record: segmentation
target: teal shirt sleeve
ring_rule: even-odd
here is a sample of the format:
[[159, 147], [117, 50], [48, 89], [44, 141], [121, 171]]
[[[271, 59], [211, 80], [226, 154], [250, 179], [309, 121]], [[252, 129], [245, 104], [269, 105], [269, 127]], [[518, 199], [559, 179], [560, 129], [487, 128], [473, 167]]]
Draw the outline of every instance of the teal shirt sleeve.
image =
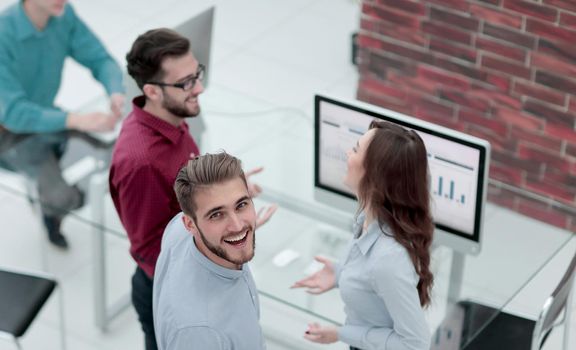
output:
[[64, 15], [50, 19], [46, 28], [39, 32], [33, 26], [23, 10], [22, 4], [18, 3], [0, 13], [0, 125], [16, 133], [35, 133], [60, 131], [66, 128], [67, 113], [54, 106], [54, 99], [60, 86], [62, 70], [66, 57], [71, 57], [90, 70], [95, 78], [102, 83], [108, 94], [123, 92], [121, 69], [94, 34], [90, 30], [76, 15], [72, 6], [67, 3]]
[[109, 95], [116, 93], [123, 93], [124, 91], [122, 80], [122, 72], [119, 66], [96, 36], [76, 14], [70, 5], [70, 10], [64, 15], [72, 16], [73, 24], [73, 31], [71, 37], [69, 51], [71, 57], [91, 71], [94, 78], [101, 82]]
[[11, 57], [9, 47], [10, 42], [4, 38], [0, 42], [0, 124], [6, 128], [14, 132], [46, 132], [59, 131], [65, 129], [67, 113], [58, 109], [42, 106], [29, 100], [23, 88], [21, 83], [16, 77], [14, 69], [15, 62]]

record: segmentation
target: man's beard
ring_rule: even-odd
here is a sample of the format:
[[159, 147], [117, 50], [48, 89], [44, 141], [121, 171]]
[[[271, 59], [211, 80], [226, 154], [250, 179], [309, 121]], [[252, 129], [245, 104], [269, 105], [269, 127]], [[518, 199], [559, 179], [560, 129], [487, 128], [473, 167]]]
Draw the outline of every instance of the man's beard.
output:
[[168, 111], [175, 116], [182, 118], [195, 117], [201, 112], [199, 106], [196, 111], [191, 111], [185, 107], [185, 103], [181, 103], [173, 99], [168, 95], [164, 93], [164, 98], [162, 102], [162, 107]]
[[[205, 246], [213, 253], [219, 257], [227, 261], [239, 266], [244, 264], [251, 260], [254, 256], [255, 250], [255, 233], [252, 227], [250, 230], [252, 231], [253, 239], [252, 237], [253, 242], [252, 247], [253, 248], [251, 256], [245, 258], [241, 260], [237, 260], [233, 259], [227, 254], [226, 250], [219, 246], [212, 245], [207, 239], [203, 233], [200, 229], [196, 223], [196, 227]], [[246, 231], [247, 228], [243, 228], [242, 232]]]

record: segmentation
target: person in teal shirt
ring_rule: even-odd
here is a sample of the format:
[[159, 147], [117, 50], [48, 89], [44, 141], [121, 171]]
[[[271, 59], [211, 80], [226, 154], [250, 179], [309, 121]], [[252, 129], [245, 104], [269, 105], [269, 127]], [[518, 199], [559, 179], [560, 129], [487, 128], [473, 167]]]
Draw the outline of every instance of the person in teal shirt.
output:
[[[72, 6], [65, 0], [23, 0], [0, 12], [0, 165], [8, 169], [24, 173], [37, 181], [43, 214], [50, 241], [60, 247], [65, 248], [69, 245], [60, 231], [60, 223], [65, 213], [82, 205], [83, 197], [80, 190], [64, 181], [59, 163], [69, 137], [74, 133], [111, 131], [121, 118], [124, 101], [121, 69], [99, 40], [76, 14]], [[95, 112], [82, 114], [64, 111], [54, 105], [54, 99], [59, 90], [64, 62], [67, 57], [72, 58], [89, 69], [110, 96], [111, 106], [109, 113]]]

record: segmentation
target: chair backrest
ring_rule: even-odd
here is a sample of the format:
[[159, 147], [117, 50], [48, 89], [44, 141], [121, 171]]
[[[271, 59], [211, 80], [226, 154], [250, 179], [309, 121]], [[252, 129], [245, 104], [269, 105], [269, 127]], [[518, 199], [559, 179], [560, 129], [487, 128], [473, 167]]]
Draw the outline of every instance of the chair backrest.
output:
[[24, 334], [49, 297], [56, 286], [57, 282], [53, 279], [42, 276], [16, 272], [0, 269], [0, 311], [0, 331], [10, 334], [17, 338]]
[[567, 302], [572, 291], [576, 270], [576, 253], [575, 253], [563, 277], [551, 295], [546, 301], [539, 317], [535, 325], [532, 340], [532, 349], [540, 349], [543, 342], [548, 334], [552, 329], [557, 319], [567, 307], [571, 307]]

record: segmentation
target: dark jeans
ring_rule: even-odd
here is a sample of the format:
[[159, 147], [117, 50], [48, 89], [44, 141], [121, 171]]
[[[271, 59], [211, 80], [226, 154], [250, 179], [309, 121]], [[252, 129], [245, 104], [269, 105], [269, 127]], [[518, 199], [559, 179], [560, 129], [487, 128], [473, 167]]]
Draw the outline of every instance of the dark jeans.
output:
[[157, 350], [157, 347], [153, 321], [153, 311], [152, 306], [153, 296], [152, 292], [153, 282], [145, 273], [141, 268], [137, 267], [137, 268], [132, 278], [132, 302], [138, 316], [143, 331], [145, 336], [145, 350]]
[[354, 347], [350, 346], [350, 350], [361, 350], [361, 349]]

